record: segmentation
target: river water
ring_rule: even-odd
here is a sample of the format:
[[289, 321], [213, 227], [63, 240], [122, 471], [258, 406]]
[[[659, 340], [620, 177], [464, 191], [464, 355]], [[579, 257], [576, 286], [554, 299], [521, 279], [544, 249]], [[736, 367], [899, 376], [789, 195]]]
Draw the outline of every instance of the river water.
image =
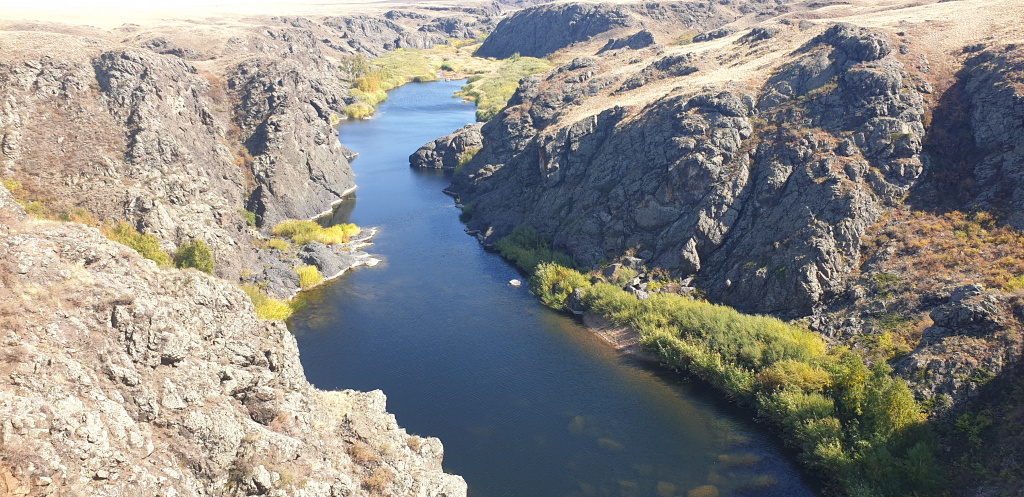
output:
[[464, 233], [452, 200], [441, 192], [449, 184], [449, 174], [409, 168], [407, 157], [422, 144], [474, 120], [474, 106], [450, 97], [462, 82], [409, 84], [392, 92], [373, 120], [342, 124], [340, 141], [361, 154], [353, 163], [359, 190], [336, 210], [333, 221], [381, 228], [369, 251], [384, 261], [379, 266], [354, 270], [304, 295], [310, 303], [290, 319], [308, 380], [321, 389], [383, 390], [388, 397], [388, 409], [410, 433], [439, 437], [445, 445], [444, 469], [467, 478], [470, 497], [527, 496], [813, 496], [775, 442], [711, 392], [676, 375], [653, 369], [621, 357], [569, 317], [544, 309], [526, 289], [510, 287], [508, 281], [521, 275]]

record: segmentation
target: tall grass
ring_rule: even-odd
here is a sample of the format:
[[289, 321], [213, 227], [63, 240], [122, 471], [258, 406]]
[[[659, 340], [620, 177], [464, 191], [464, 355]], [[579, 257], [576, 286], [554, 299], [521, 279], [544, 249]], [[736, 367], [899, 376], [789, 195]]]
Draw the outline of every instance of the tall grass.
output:
[[518, 88], [520, 80], [524, 77], [546, 71], [554, 66], [545, 59], [515, 56], [503, 61], [496, 71], [472, 77], [466, 85], [456, 94], [477, 104], [477, 121], [488, 121], [504, 108], [509, 100]]
[[300, 287], [304, 290], [308, 289], [323, 283], [324, 279], [323, 275], [321, 274], [316, 266], [307, 265], [305, 266], [296, 267], [294, 270], [298, 275], [300, 280]]
[[740, 404], [754, 408], [762, 420], [779, 429], [787, 441], [799, 451], [802, 462], [822, 475], [835, 495], [895, 497], [943, 495], [945, 476], [936, 458], [937, 440], [905, 381], [895, 376], [885, 362], [870, 369], [861, 357], [845, 347], [828, 348], [819, 334], [772, 317], [743, 314], [729, 307], [691, 299], [674, 294], [655, 294], [642, 301], [618, 286], [603, 281], [592, 285], [589, 277], [568, 267], [540, 259], [538, 252], [553, 260], [548, 244], [534, 230], [522, 226], [497, 244], [503, 255], [521, 267], [532, 267], [531, 287], [543, 303], [560, 310], [575, 289], [582, 289], [584, 309], [637, 330], [642, 348], [657, 355], [665, 365], [697, 376]]
[[348, 243], [350, 239], [362, 230], [354, 224], [340, 224], [325, 228], [313, 221], [291, 220], [279, 222], [272, 230], [273, 235], [290, 239], [293, 244], [302, 245], [315, 241], [327, 245]]

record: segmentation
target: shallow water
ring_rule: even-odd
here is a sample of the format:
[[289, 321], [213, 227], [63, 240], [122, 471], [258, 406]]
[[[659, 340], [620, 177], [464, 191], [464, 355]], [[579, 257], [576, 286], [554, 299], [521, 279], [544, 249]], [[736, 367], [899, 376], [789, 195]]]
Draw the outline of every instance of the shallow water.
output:
[[340, 141], [361, 154], [353, 163], [359, 190], [339, 207], [332, 220], [381, 228], [369, 251], [384, 261], [374, 268], [359, 268], [305, 295], [310, 303], [290, 320], [308, 379], [322, 389], [381, 389], [388, 395], [388, 409], [410, 433], [439, 437], [445, 445], [444, 470], [466, 477], [471, 497], [518, 496], [659, 496], [714, 495], [706, 485], [714, 485], [721, 496], [813, 496], [770, 437], [713, 394], [675, 375], [651, 369], [620, 356], [570, 318], [542, 307], [525, 289], [508, 286], [508, 280], [522, 276], [465, 234], [451, 199], [440, 192], [450, 183], [446, 173], [410, 169], [407, 157], [424, 143], [474, 120], [474, 106], [449, 98], [462, 82], [409, 84], [392, 92], [373, 120], [342, 124]]

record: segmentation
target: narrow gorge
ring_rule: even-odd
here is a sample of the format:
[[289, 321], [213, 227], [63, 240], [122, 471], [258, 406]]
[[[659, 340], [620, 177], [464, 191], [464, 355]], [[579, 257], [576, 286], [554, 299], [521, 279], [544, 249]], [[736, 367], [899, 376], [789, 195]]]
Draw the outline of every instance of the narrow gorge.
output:
[[[502, 0], [488, 3], [314, 4], [204, 7], [192, 14], [13, 8], [0, 19], [0, 495], [662, 495], [1015, 495], [1021, 491], [1024, 232], [1021, 141], [1024, 136], [1024, 16], [1015, 0], [801, 2], [784, 0], [589, 3]], [[662, 364], [639, 362], [596, 339], [571, 314], [604, 319]], [[506, 285], [512, 278], [528, 279], [530, 289]]]

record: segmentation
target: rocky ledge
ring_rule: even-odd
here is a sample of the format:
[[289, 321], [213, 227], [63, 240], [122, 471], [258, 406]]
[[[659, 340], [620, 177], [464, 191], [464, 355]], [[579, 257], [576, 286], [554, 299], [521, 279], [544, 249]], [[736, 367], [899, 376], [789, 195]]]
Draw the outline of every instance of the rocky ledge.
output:
[[441, 470], [442, 446], [439, 440], [408, 435], [385, 410], [385, 397], [381, 392], [325, 391], [314, 388], [305, 380], [295, 339], [281, 322], [259, 321], [247, 296], [235, 285], [193, 270], [163, 269], [85, 225], [30, 219], [5, 188], [0, 187], [0, 377], [5, 384], [0, 392], [0, 495], [255, 495], [352, 496], [385, 494], [453, 497], [466, 495], [466, 482]]

